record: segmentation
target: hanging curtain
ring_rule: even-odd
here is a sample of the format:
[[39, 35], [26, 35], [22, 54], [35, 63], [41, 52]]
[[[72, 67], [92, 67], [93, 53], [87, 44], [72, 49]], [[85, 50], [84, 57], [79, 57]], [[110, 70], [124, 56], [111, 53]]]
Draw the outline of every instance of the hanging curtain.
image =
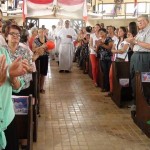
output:
[[53, 0], [27, 0], [27, 5], [29, 8], [37, 10], [37, 9], [41, 10], [47, 8], [53, 4]]
[[52, 3], [54, 1], [52, 0], [27, 0], [35, 4], [45, 4]]
[[70, 12], [74, 12], [79, 10], [82, 9], [83, 9], [84, 0], [57, 0], [59, 6], [66, 11]]

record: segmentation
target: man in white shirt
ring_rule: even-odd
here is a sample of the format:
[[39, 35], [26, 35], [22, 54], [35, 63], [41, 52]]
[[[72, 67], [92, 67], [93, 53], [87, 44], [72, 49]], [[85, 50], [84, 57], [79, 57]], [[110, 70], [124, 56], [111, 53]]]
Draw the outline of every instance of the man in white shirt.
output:
[[[142, 15], [137, 18], [137, 23], [139, 30], [139, 31], [135, 38], [133, 37], [127, 39], [127, 41], [134, 45], [133, 48], [133, 52], [134, 52], [131, 58], [130, 67], [131, 78], [131, 82], [133, 90], [133, 95], [135, 98], [136, 101], [135, 88], [135, 74], [137, 71], [140, 72], [149, 72], [150, 68], [150, 27], [148, 15]], [[133, 113], [135, 110], [135, 106], [132, 107]], [[136, 104], [135, 100], [134, 102], [134, 105]]]
[[73, 60], [74, 50], [73, 39], [74, 41], [77, 37], [77, 35], [74, 29], [69, 27], [70, 23], [69, 20], [66, 20], [65, 23], [65, 28], [62, 28], [58, 33], [58, 38], [60, 38], [59, 56], [59, 72], [64, 72], [62, 71], [69, 72], [70, 72], [72, 67]]

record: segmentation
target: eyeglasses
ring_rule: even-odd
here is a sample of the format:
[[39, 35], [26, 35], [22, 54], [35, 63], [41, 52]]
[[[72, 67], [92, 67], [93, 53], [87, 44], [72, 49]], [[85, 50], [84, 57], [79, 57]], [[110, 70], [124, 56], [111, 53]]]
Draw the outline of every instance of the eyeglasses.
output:
[[11, 32], [10, 31], [9, 35], [20, 37], [20, 34], [19, 33]]

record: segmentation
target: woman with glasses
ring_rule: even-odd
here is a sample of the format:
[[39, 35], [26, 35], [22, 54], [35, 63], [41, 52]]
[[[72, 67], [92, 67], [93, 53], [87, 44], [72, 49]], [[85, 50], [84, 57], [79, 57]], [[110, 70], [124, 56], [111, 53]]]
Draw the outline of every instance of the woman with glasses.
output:
[[32, 63], [32, 57], [29, 51], [23, 47], [19, 45], [20, 39], [21, 30], [19, 26], [15, 25], [11, 25], [7, 27], [6, 26], [5, 38], [6, 36], [7, 46], [4, 46], [5, 48], [8, 52], [10, 56], [12, 62], [13, 61], [19, 56], [23, 57], [22, 58], [23, 61], [24, 59], [28, 60], [28, 64], [30, 64], [30, 65], [27, 71], [27, 74], [26, 74], [20, 77], [25, 81], [25, 84], [19, 94], [23, 94], [24, 96], [24, 93], [32, 94], [30, 92], [30, 82], [32, 79], [32, 74], [31, 74], [33, 70], [33, 66], [31, 65]]

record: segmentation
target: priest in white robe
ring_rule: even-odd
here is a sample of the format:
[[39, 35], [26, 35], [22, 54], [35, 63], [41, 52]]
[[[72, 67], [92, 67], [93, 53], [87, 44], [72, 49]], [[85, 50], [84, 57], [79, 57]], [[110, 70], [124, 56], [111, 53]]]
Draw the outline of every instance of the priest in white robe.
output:
[[59, 55], [59, 72], [64, 72], [62, 71], [69, 72], [71, 71], [73, 61], [74, 49], [73, 41], [76, 40], [77, 36], [77, 35], [74, 29], [69, 27], [70, 23], [69, 20], [66, 20], [65, 23], [65, 28], [61, 29], [58, 34], [58, 38], [60, 38]]

